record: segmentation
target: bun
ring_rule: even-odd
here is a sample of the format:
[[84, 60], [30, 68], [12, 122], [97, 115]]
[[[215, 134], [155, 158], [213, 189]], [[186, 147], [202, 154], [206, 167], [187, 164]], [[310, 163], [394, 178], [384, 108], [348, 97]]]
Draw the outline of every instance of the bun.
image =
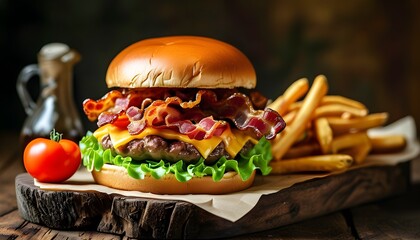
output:
[[105, 164], [100, 171], [92, 171], [93, 177], [96, 183], [113, 188], [124, 190], [130, 190], [160, 194], [223, 194], [235, 192], [243, 190], [249, 187], [253, 184], [255, 176], [255, 169], [252, 176], [244, 182], [236, 172], [230, 172], [225, 174], [221, 181], [217, 182], [214, 182], [211, 177], [196, 177], [186, 182], [180, 182], [175, 179], [175, 175], [171, 174], [167, 174], [160, 179], [156, 179], [148, 174], [144, 179], [135, 179], [129, 176], [126, 169], [122, 167], [108, 164]]
[[226, 43], [211, 38], [191, 36], [176, 36], [170, 37], [154, 38], [140, 41], [129, 46], [122, 51], [113, 59], [108, 68], [106, 76], [107, 87], [137, 88], [160, 87], [195, 88], [227, 88], [242, 87], [250, 89], [255, 88], [256, 84], [256, 73], [249, 59], [240, 51], [236, 48]]

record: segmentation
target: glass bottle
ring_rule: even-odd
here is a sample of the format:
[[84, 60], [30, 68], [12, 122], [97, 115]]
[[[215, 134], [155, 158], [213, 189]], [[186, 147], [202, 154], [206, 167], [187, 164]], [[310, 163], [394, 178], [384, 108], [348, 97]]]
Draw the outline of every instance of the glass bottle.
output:
[[[49, 138], [50, 132], [54, 129], [63, 134], [63, 138], [79, 141], [84, 134], [84, 130], [73, 99], [73, 65], [80, 61], [80, 54], [65, 44], [61, 43], [51, 43], [42, 47], [38, 55], [38, 64], [31, 64], [22, 69], [17, 80], [17, 91], [27, 115], [20, 134], [20, 142], [23, 147], [33, 139], [39, 137]], [[36, 102], [32, 98], [27, 89], [27, 82], [38, 74], [40, 81], [40, 93]]]

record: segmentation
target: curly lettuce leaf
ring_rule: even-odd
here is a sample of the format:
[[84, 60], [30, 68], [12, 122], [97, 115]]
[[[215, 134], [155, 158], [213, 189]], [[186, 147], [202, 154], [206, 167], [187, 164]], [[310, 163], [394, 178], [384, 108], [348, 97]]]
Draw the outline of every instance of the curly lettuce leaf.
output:
[[234, 171], [238, 173], [243, 181], [250, 178], [254, 170], [259, 169], [262, 175], [268, 175], [271, 171], [269, 164], [272, 158], [271, 146], [268, 140], [264, 137], [246, 154], [241, 154], [235, 159], [228, 159], [224, 157], [220, 158], [214, 165], [206, 165], [202, 157], [197, 163], [191, 164], [187, 164], [181, 160], [175, 163], [170, 163], [163, 160], [158, 162], [150, 160], [142, 161], [138, 161], [134, 160], [130, 157], [125, 157], [118, 155], [113, 155], [110, 149], [104, 150], [90, 131], [82, 139], [79, 144], [83, 159], [83, 165], [90, 171], [99, 171], [104, 164], [111, 164], [123, 167], [127, 169], [128, 175], [136, 179], [144, 179], [145, 175], [149, 174], [158, 180], [166, 174], [170, 173], [174, 174], [177, 180], [184, 183], [194, 177], [212, 176], [213, 181], [220, 181], [226, 171]]

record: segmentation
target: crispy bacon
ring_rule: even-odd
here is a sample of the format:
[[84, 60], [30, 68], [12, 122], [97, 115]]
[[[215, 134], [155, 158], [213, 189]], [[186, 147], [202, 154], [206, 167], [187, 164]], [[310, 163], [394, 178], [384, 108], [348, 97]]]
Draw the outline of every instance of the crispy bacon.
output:
[[207, 89], [203, 90], [185, 89], [161, 89], [154, 91], [137, 91], [119, 92], [115, 90], [106, 95], [102, 99], [95, 101], [89, 99], [84, 102], [85, 112], [91, 120], [97, 117], [99, 126], [110, 123], [126, 127], [131, 134], [139, 134], [145, 127], [164, 128], [173, 129], [194, 139], [205, 139], [215, 135], [220, 136], [225, 129], [229, 126], [229, 122], [242, 131], [246, 131], [258, 138], [264, 136], [268, 139], [274, 138], [276, 134], [284, 129], [285, 123], [278, 113], [268, 108], [263, 110], [254, 108], [263, 107], [265, 100], [261, 95], [255, 95], [251, 99], [246, 95], [236, 90], [228, 89]]
[[203, 100], [205, 109], [209, 108], [212, 114], [224, 119], [228, 119], [232, 121], [238, 129], [242, 130], [251, 131], [258, 138], [264, 136], [268, 139], [274, 138], [276, 134], [284, 129], [286, 125], [284, 121], [278, 113], [271, 109], [267, 108], [264, 110], [256, 110], [254, 109], [250, 100], [246, 95], [238, 92], [233, 94], [225, 99], [217, 99], [216, 95], [210, 91], [205, 91], [201, 97]]
[[[227, 122], [220, 120], [216, 121], [210, 116], [202, 118], [196, 124], [190, 119], [185, 117], [191, 116], [187, 114], [183, 116], [182, 109], [177, 109], [176, 106], [190, 107], [188, 105], [182, 104], [182, 100], [177, 97], [170, 97], [164, 100], [156, 100], [146, 108], [142, 109], [132, 106], [127, 111], [127, 115], [131, 122], [128, 126], [129, 133], [133, 135], [138, 134], [147, 126], [157, 128], [168, 128], [177, 130], [179, 133], [187, 135], [192, 139], [202, 140], [212, 137], [213, 135], [220, 136], [227, 126]], [[194, 117], [198, 115], [193, 113]]]
[[123, 89], [122, 91], [117, 90], [113, 90], [109, 92], [100, 99], [98, 100], [86, 99], [83, 103], [83, 109], [89, 120], [93, 121], [97, 120], [99, 116], [102, 112], [106, 112], [119, 113], [126, 110], [129, 106], [137, 106], [143, 103], [145, 99], [159, 99], [168, 94], [166, 89], [154, 89], [132, 90]]
[[[179, 133], [186, 135], [191, 139], [201, 140], [209, 138], [213, 136], [220, 136], [223, 132], [229, 125], [225, 122], [220, 120], [218, 121], [214, 120], [211, 116], [204, 118], [196, 124], [189, 120], [181, 120], [162, 125], [153, 125], [154, 128], [166, 128], [178, 130]], [[127, 128], [130, 134], [135, 135], [141, 133], [145, 128], [148, 124], [144, 118], [137, 121], [131, 121]]]
[[112, 90], [100, 99], [96, 101], [91, 99], [86, 99], [83, 103], [83, 109], [89, 120], [92, 121], [96, 120], [101, 113], [105, 111], [114, 106], [117, 98], [122, 98], [123, 96], [121, 92], [116, 90]]
[[99, 127], [109, 123], [112, 123], [118, 119], [118, 114], [110, 112], [103, 112], [99, 115], [98, 119], [97, 124]]

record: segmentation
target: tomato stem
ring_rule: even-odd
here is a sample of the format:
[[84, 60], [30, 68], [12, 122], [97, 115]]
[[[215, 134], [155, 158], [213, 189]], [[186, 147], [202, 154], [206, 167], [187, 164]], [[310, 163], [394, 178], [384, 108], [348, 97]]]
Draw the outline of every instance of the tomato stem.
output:
[[62, 134], [58, 132], [54, 129], [52, 129], [52, 131], [50, 133], [50, 139], [54, 141], [59, 142], [62, 138]]

